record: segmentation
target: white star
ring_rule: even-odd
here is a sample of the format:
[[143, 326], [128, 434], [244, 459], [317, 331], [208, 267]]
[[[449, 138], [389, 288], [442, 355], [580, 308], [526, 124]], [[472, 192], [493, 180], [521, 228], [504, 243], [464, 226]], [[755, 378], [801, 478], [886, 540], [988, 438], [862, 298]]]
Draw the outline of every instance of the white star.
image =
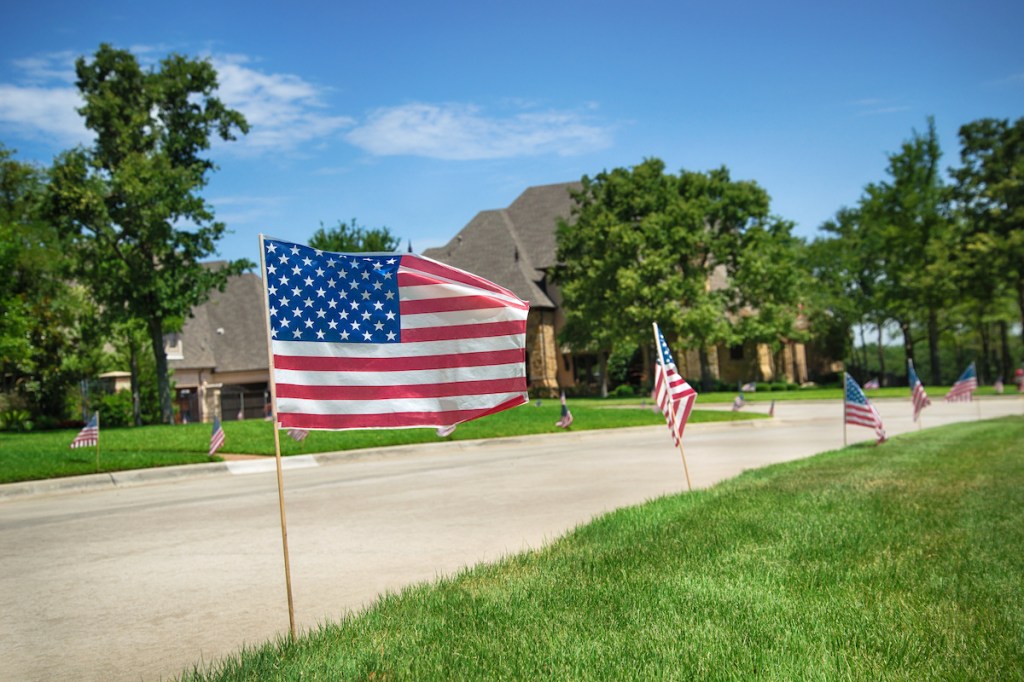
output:
[[395, 340], [395, 336], [396, 336], [394, 332], [388, 332], [387, 337], [388, 340], [391, 341]]
[[340, 336], [342, 340], [346, 340], [350, 337], [348, 331], [344, 331], [342, 332], [341, 332]]
[[394, 292], [390, 290], [386, 292], [385, 297], [388, 300], [392, 300], [394, 297]]
[[316, 312], [318, 318], [324, 318], [326, 314], [326, 310], [325, 312], [322, 307]]
[[384, 278], [389, 280], [392, 278], [392, 274], [389, 270], [389, 272], [384, 273]]
[[345, 320], [348, 319], [349, 314], [348, 311], [342, 310], [340, 314], [339, 315], [339, 319]]
[[294, 287], [292, 290], [292, 295], [296, 297], [298, 297], [301, 293], [301, 288], [299, 287]]
[[362, 278], [363, 280], [367, 280], [370, 278], [370, 274], [368, 271], [364, 271], [363, 273], [362, 271]]
[[304, 301], [305, 307], [312, 307], [313, 303], [312, 299], [307, 297], [308, 298]]
[[312, 264], [312, 260], [307, 257], [309, 256], [305, 257], [304, 256], [303, 262], [305, 266], [308, 266]]
[[300, 329], [299, 330], [298, 328], [294, 330], [293, 335], [294, 338], [300, 338], [302, 333]]
[[280, 326], [283, 327], [288, 327], [289, 325], [289, 320], [286, 318], [282, 318], [280, 321]]
[[326, 291], [321, 287], [316, 290], [318, 297], [324, 297], [326, 293]]
[[276, 266], [272, 265], [268, 265], [270, 266], [267, 266], [267, 272], [270, 274], [276, 274]]
[[359, 310], [359, 305], [357, 301], [352, 301], [350, 304], [351, 309], [355, 310]]
[[299, 251], [298, 246], [293, 244], [290, 250], [293, 255], [297, 255]]
[[289, 283], [289, 279], [286, 275], [282, 275], [279, 280], [279, 283], [283, 286], [287, 285]]
[[379, 290], [381, 289], [383, 285], [380, 281], [374, 283], [374, 290]]
[[358, 287], [358, 282], [354, 280], [350, 282], [350, 288], [353, 289], [357, 289]]
[[293, 275], [299, 275], [301, 272], [301, 268], [297, 265], [292, 268]]
[[375, 310], [382, 310], [384, 304], [379, 301], [375, 301], [373, 306]]
[[306, 286], [308, 287], [312, 285], [313, 281], [313, 279], [307, 276], [307, 277], [304, 281]]
[[325, 271], [320, 267], [318, 266], [318, 267], [315, 271], [318, 277], [318, 278], [323, 276]]
[[293, 311], [293, 316], [297, 317], [301, 316], [301, 309], [297, 306]]
[[364, 311], [361, 315], [363, 320], [368, 320], [371, 316], [371, 315], [368, 311]]
[[337, 326], [337, 322], [333, 320], [329, 320], [328, 323], [328, 327], [332, 330], [334, 330]]
[[374, 324], [374, 327], [376, 331], [380, 331], [382, 330], [384, 326], [382, 322], [378, 321]]
[[395, 314], [393, 311], [389, 311], [386, 316], [388, 321], [394, 320], [395, 318]]
[[312, 328], [314, 324], [312, 320], [310, 319], [305, 319], [304, 321], [306, 328]]
[[334, 288], [336, 285], [336, 281], [332, 278], [327, 281], [330, 288]]
[[395, 264], [396, 260], [395, 258], [390, 258], [387, 262], [387, 264], [391, 265]]
[[287, 307], [289, 303], [289, 299], [285, 297], [282, 297], [279, 302], [279, 304], [283, 307]]
[[268, 288], [268, 292], [270, 296], [276, 296], [277, 291], [277, 287], [272, 285]]
[[328, 301], [328, 305], [330, 309], [334, 309], [337, 305], [337, 301], [335, 299], [331, 299]]
[[270, 253], [275, 253], [276, 251], [276, 244], [272, 242], [266, 242], [267, 251]]
[[277, 309], [273, 307], [271, 307], [270, 310], [270, 315], [271, 317], [275, 317], [277, 314]]
[[369, 341], [373, 338], [372, 337], [371, 333], [367, 331], [368, 332], [364, 332], [364, 338], [365, 340]]
[[329, 267], [334, 268], [336, 264], [337, 261], [332, 257], [332, 258], [328, 259], [327, 263]]
[[281, 254], [279, 258], [279, 262], [283, 264], [283, 263], [287, 263], [289, 260], [288, 256], [284, 254]]
[[367, 291], [363, 291], [362, 293], [361, 291], [362, 300], [369, 300], [370, 298], [370, 293]]
[[318, 340], [320, 340], [324, 338], [324, 332], [322, 329], [318, 329], [316, 333]]
[[358, 321], [355, 321], [351, 322], [351, 329], [356, 330], [360, 329], [360, 324]]

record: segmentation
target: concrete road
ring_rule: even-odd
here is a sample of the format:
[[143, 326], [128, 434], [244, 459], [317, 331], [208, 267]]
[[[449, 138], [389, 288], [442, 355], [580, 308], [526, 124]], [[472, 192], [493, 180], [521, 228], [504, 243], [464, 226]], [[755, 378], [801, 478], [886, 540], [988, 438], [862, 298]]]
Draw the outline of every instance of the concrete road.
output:
[[[0, 678], [14, 680], [155, 680], [287, 633], [288, 624], [276, 476], [258, 463], [235, 465], [235, 473], [183, 477], [89, 491], [12, 496], [0, 493]], [[574, 432], [492, 441], [443, 443], [297, 461], [284, 472], [288, 532], [297, 623], [303, 630], [361, 607], [382, 593], [543, 544], [608, 510], [687, 490], [681, 459], [662, 426], [601, 432]], [[772, 421], [690, 425], [683, 441], [694, 487], [704, 487], [748, 469], [842, 447], [841, 404], [783, 402]], [[937, 403], [924, 412], [925, 426], [978, 418], [978, 405]], [[908, 400], [877, 402], [891, 436], [911, 429]], [[1024, 414], [1024, 398], [980, 400], [981, 417]], [[850, 427], [850, 443], [874, 439], [870, 429]], [[767, 411], [759, 403], [749, 411]]]

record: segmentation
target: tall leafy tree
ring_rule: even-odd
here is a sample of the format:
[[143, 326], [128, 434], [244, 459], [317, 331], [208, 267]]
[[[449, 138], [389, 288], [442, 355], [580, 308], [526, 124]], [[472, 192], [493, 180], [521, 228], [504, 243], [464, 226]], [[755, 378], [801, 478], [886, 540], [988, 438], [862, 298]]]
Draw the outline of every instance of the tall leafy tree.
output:
[[392, 234], [387, 227], [369, 228], [358, 225], [354, 217], [348, 224], [339, 221], [337, 225], [328, 229], [322, 225], [313, 235], [309, 243], [312, 247], [326, 251], [339, 252], [391, 252], [397, 250], [400, 244], [400, 238]]
[[[706, 384], [713, 380], [707, 348], [737, 339], [738, 325], [760, 337], [777, 339], [792, 333], [795, 286], [782, 269], [791, 266], [789, 225], [769, 216], [769, 195], [754, 182], [732, 180], [726, 167], [704, 173], [683, 171], [679, 175], [667, 174], [660, 159], [649, 159], [630, 169], [620, 168], [582, 179], [582, 188], [575, 196], [574, 222], [563, 221], [558, 228], [558, 266], [554, 277], [561, 286], [567, 317], [562, 341], [606, 354], [619, 344], [647, 346], [653, 320], [668, 333], [699, 349], [702, 376]], [[750, 286], [746, 292], [740, 291], [739, 281]]]
[[91, 146], [67, 151], [56, 160], [52, 172], [48, 209], [52, 220], [60, 227], [76, 263], [75, 276], [88, 285], [109, 321], [141, 320], [146, 326], [156, 365], [162, 422], [171, 423], [173, 416], [164, 337], [192, 308], [206, 300], [212, 288], [223, 287], [228, 277], [252, 266], [247, 260], [234, 261], [220, 268], [206, 268], [201, 262], [215, 252], [216, 244], [226, 229], [201, 194], [215, 165], [205, 155], [213, 135], [228, 141], [249, 130], [245, 118], [216, 98], [217, 74], [209, 61], [171, 54], [153, 68], [143, 69], [132, 53], [102, 44], [91, 61], [81, 57], [76, 63], [77, 85], [85, 103], [79, 111], [96, 137]]
[[913, 336], [916, 322], [925, 327], [933, 385], [941, 383], [939, 314], [957, 294], [955, 282], [951, 276], [954, 244], [949, 189], [943, 180], [940, 162], [942, 154], [933, 120], [929, 119], [926, 133], [914, 132], [910, 140], [904, 142], [899, 153], [889, 155], [888, 180], [868, 185], [860, 205], [862, 229], [875, 233], [877, 252], [883, 271], [879, 289], [885, 311], [898, 322], [903, 332], [907, 359], [913, 359]]
[[99, 340], [94, 319], [95, 308], [80, 287], [71, 285], [56, 231], [42, 218], [41, 210], [45, 189], [45, 172], [39, 168], [15, 160], [11, 151], [0, 145], [0, 272], [4, 272], [4, 285], [0, 289], [0, 389], [29, 409], [35, 419], [59, 420], [66, 417], [76, 383], [92, 371], [98, 358]]
[[961, 145], [960, 155], [962, 166], [953, 170], [956, 181], [955, 192], [959, 208], [965, 220], [963, 247], [973, 255], [974, 267], [970, 268], [974, 279], [992, 282], [993, 287], [999, 286], [991, 278], [1001, 279], [1008, 284], [1015, 297], [1024, 340], [1024, 117], [1013, 121], [987, 118], [974, 121], [961, 127], [959, 133]]

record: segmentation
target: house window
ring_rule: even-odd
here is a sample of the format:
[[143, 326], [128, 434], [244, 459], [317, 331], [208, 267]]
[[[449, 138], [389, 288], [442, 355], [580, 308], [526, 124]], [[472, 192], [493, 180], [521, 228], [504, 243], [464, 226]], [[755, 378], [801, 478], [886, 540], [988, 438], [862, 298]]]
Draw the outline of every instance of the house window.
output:
[[742, 344], [739, 344], [730, 346], [730, 360], [743, 360], [744, 356], [744, 348]]

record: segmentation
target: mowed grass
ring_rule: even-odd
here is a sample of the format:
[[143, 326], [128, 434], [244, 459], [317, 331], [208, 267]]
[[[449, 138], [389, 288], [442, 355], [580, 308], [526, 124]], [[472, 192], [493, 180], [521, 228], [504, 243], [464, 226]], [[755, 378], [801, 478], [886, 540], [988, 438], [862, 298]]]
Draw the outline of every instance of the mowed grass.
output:
[[1014, 417], [940, 427], [899, 437], [879, 447], [864, 445], [747, 473], [710, 489], [665, 498], [608, 514], [541, 549], [470, 569], [456, 576], [385, 596], [365, 611], [298, 637], [251, 649], [214, 667], [185, 673], [186, 680], [632, 680], [702, 679], [725, 680], [900, 680], [943, 679], [1004, 680], [1024, 678], [1024, 418]]
[[[187, 464], [213, 461], [207, 454], [212, 430], [211, 424], [195, 424], [112, 429], [101, 425], [99, 465], [94, 447], [69, 449], [78, 430], [53, 431], [21, 434], [0, 433], [0, 483], [6, 483], [113, 471]], [[315, 430], [302, 442], [295, 441], [282, 432], [280, 437], [282, 452], [285, 456], [441, 441], [433, 429], [403, 429], [332, 432]], [[560, 418], [560, 403], [554, 400], [543, 400], [539, 406], [533, 403], [460, 425], [448, 440], [459, 440], [504, 437], [561, 431], [554, 423]], [[661, 414], [651, 409], [621, 409], [597, 400], [569, 400], [568, 404], [574, 415], [573, 431], [664, 424]], [[273, 423], [263, 420], [223, 422], [226, 442], [218, 453], [274, 455]], [[689, 419], [692, 423], [738, 419], [763, 418], [763, 414], [695, 410]]]

